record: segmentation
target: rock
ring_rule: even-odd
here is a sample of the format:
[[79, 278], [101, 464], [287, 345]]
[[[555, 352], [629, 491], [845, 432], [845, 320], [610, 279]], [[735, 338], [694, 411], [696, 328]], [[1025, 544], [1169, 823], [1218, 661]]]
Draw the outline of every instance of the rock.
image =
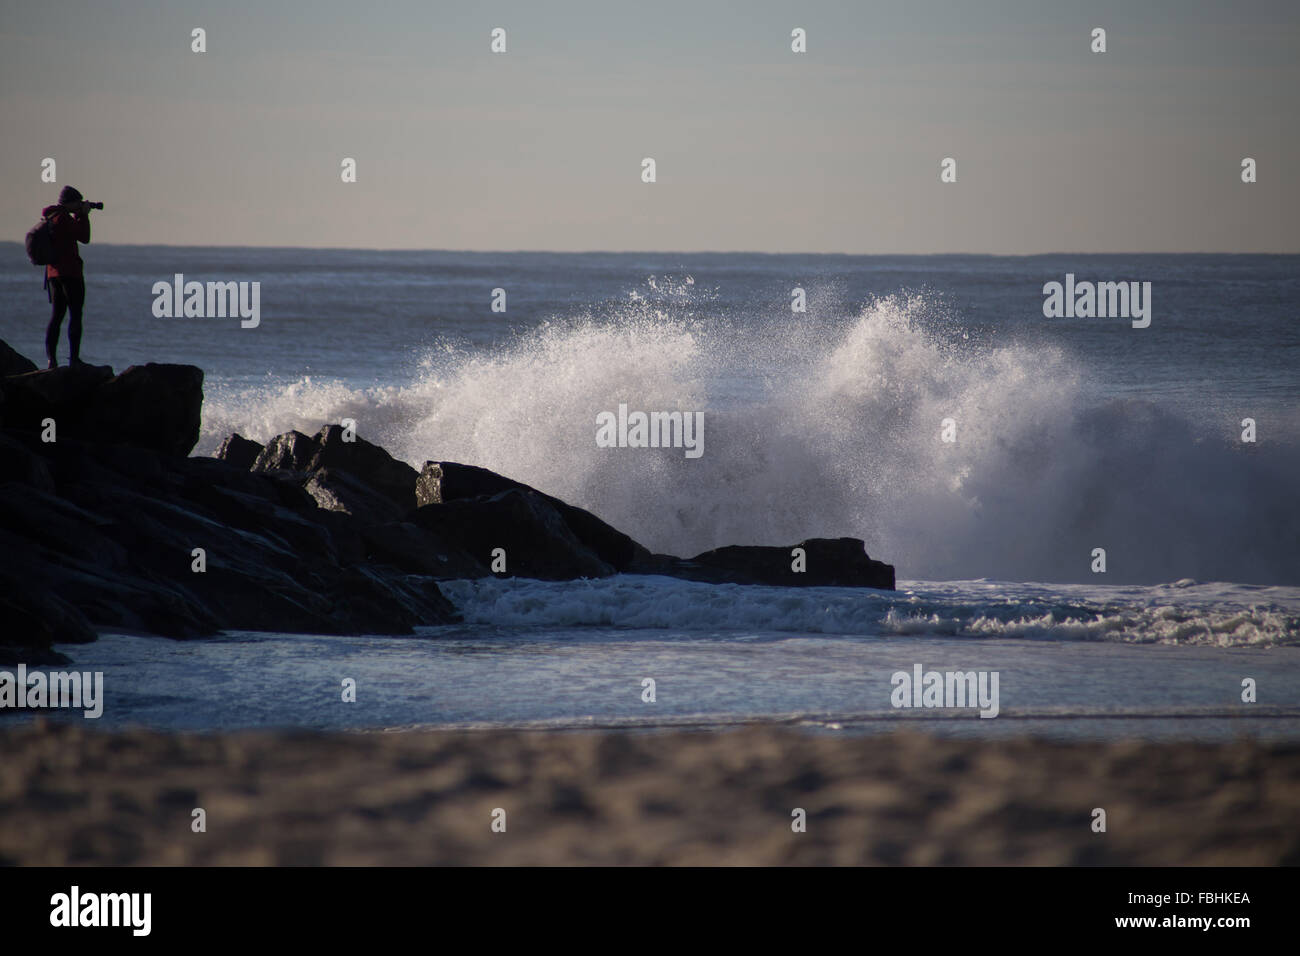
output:
[[143, 366], [131, 366], [98, 389], [84, 422], [88, 436], [95, 440], [152, 449], [177, 456], [187, 456], [198, 441], [201, 422], [203, 371], [194, 366], [150, 363]]
[[450, 462], [426, 461], [416, 483], [416, 506], [421, 507], [427, 504], [441, 504], [456, 500], [485, 496], [492, 496], [511, 489], [536, 490], [528, 486], [481, 467]]
[[[415, 626], [449, 623], [457, 616], [432, 579], [371, 562], [358, 529], [362, 521], [350, 513], [323, 510], [301, 485], [298, 472], [255, 473], [217, 459], [190, 459], [148, 449], [64, 439], [46, 445], [25, 432], [0, 432], [5, 482], [0, 485], [0, 592], [8, 602], [0, 607], [0, 654], [32, 662], [51, 660], [51, 642], [92, 639], [96, 627], [187, 639], [230, 628], [323, 633], [410, 633]], [[348, 490], [378, 504], [386, 521], [402, 512], [394, 503], [364, 486]], [[312, 476], [324, 486], [337, 487], [349, 479], [324, 468]], [[206, 565], [201, 574], [194, 571], [194, 549], [202, 548]]]
[[[342, 634], [411, 632], [417, 626], [452, 623], [458, 618], [436, 581], [489, 575], [496, 548], [505, 551], [505, 575], [557, 580], [608, 576], [620, 572], [666, 574], [704, 582], [893, 587], [893, 568], [866, 556], [862, 541], [850, 538], [805, 540], [807, 572], [792, 573], [790, 548], [734, 547], [707, 552], [689, 560], [653, 554], [591, 513], [489, 470], [451, 462], [427, 462], [421, 474], [378, 447], [329, 424], [314, 436], [289, 431], [262, 446], [234, 433], [214, 458], [187, 458], [198, 436], [203, 372], [190, 366], [148, 364], [122, 372], [84, 366], [0, 377], [0, 660], [57, 661], [53, 643], [90, 640], [98, 627], [186, 639], [232, 629]], [[58, 441], [40, 441], [40, 422], [55, 417]]]
[[416, 483], [417, 505], [445, 503], [485, 496], [494, 496], [509, 490], [520, 490], [541, 496], [558, 512], [573, 535], [602, 561], [618, 571], [629, 571], [635, 563], [649, 558], [649, 551], [629, 537], [587, 511], [540, 492], [530, 486], [479, 467], [450, 462], [427, 461]]
[[610, 576], [617, 570], [576, 537], [565, 520], [547, 497], [533, 490], [511, 489], [497, 495], [429, 504], [417, 509], [410, 518], [414, 523], [453, 542], [483, 565], [492, 568], [494, 550], [500, 548], [505, 550], [506, 576], [520, 576], [551, 580]]
[[31, 451], [21, 442], [0, 434], [0, 485], [10, 481], [31, 486], [47, 491], [52, 491], [54, 487], [53, 479], [45, 460]]
[[84, 508], [64, 497], [35, 488], [0, 485], [0, 525], [8, 534], [22, 537], [39, 544], [39, 548], [23, 548], [11, 537], [12, 553], [5, 557], [16, 568], [21, 568], [25, 559], [24, 552], [38, 560], [42, 551], [57, 556], [61, 560], [87, 562], [111, 569], [126, 567], [125, 550], [104, 534], [102, 530], [114, 524], [112, 519]]
[[422, 574], [441, 580], [476, 578], [488, 576], [488, 568], [457, 543], [429, 528], [418, 525], [412, 521], [395, 522], [366, 527], [361, 530], [368, 560], [391, 565], [407, 573]]
[[406, 510], [399, 507], [392, 499], [377, 492], [369, 485], [357, 479], [350, 473], [339, 468], [325, 468], [311, 472], [303, 487], [323, 510], [342, 512], [354, 516], [364, 526], [379, 524], [395, 521], [403, 516]]
[[45, 419], [54, 419], [58, 439], [75, 438], [98, 443], [120, 444], [152, 449], [175, 455], [187, 455], [198, 440], [202, 402], [203, 371], [193, 366], [151, 364], [132, 367], [115, 377], [110, 366], [76, 365], [0, 378], [0, 391], [3, 395], [3, 421], [6, 428], [34, 433], [42, 430]]
[[269, 441], [256, 458], [250, 470], [264, 472], [275, 470], [305, 472], [314, 456], [319, 451], [319, 447], [313, 438], [295, 430], [277, 436]]
[[[48, 588], [40, 586], [34, 582], [33, 564], [38, 575], [43, 563], [38, 558], [35, 562], [24, 538], [0, 527], [0, 623], [0, 664], [53, 664], [66, 662], [67, 658], [52, 649], [54, 643], [87, 643], [96, 640], [95, 630], [77, 607]], [[6, 493], [0, 488], [0, 497]]]
[[[844, 537], [833, 539], [808, 539], [792, 547], [730, 546], [705, 552], [686, 561], [677, 561], [670, 572], [675, 576], [716, 583], [760, 584], [786, 586], [818, 586], [869, 587], [887, 590], [895, 590], [895, 575], [893, 566], [869, 558], [862, 539]], [[805, 550], [806, 570], [799, 573], [793, 570], [793, 547]]]
[[345, 471], [372, 489], [390, 499], [403, 514], [417, 507], [416, 494], [417, 472], [409, 464], [396, 460], [384, 449], [354, 435], [350, 441], [344, 439], [347, 434], [341, 425], [333, 424], [324, 426], [315, 437], [316, 451], [307, 464], [307, 470], [314, 471], [325, 468]]
[[616, 571], [628, 571], [638, 561], [650, 557], [649, 551], [627, 535], [615, 529], [591, 513], [548, 496], [543, 496], [556, 507], [577, 539], [589, 548], [603, 561], [609, 563]]
[[15, 665], [22, 662], [31, 665], [50, 665], [67, 663], [70, 658], [52, 649], [55, 643], [92, 643], [98, 635], [76, 608], [45, 592], [32, 594], [15, 591], [0, 596], [0, 618], [5, 621], [5, 631], [0, 637], [0, 665]]
[[381, 622], [388, 629], [383, 633], [408, 633], [417, 625], [448, 623], [458, 619], [457, 612], [431, 579], [402, 574], [380, 566], [365, 564], [356, 567], [355, 572], [341, 579], [336, 594], [337, 602], [333, 613], [347, 620]]
[[[792, 572], [792, 548], [728, 546], [685, 560], [668, 555], [655, 555], [594, 515], [512, 479], [480, 467], [442, 461], [425, 462], [416, 484], [416, 499], [420, 507], [413, 520], [423, 528], [447, 537], [489, 567], [492, 547], [506, 547], [508, 574], [562, 579], [570, 573], [554, 567], [546, 571], [538, 554], [523, 563], [514, 563], [499, 510], [504, 501], [518, 511], [517, 501], [501, 497], [510, 491], [537, 497], [560, 517], [573, 542], [563, 535], [553, 543], [558, 553], [566, 555], [564, 568], [582, 567], [579, 576], [603, 576], [605, 566], [617, 572], [667, 575], [708, 582], [805, 586], [828, 585], [894, 589], [893, 567], [868, 558], [861, 539], [810, 539], [799, 544], [806, 551], [807, 571]], [[495, 529], [491, 535], [475, 537], [472, 527], [459, 516], [465, 513], [445, 506], [477, 503], [474, 512], [484, 532], [491, 524]], [[549, 524], [539, 518], [535, 502], [528, 510], [536, 524], [531, 534], [545, 534]], [[585, 556], [596, 559], [595, 566]]]
[[0, 379], [0, 391], [3, 395], [4, 424], [6, 428], [38, 432], [46, 418], [54, 418], [58, 431], [71, 435], [75, 424], [91, 404], [93, 392], [113, 376], [112, 368], [105, 366], [76, 365], [29, 372]]
[[245, 471], [252, 470], [255, 462], [263, 450], [264, 446], [257, 442], [246, 438], [237, 433], [233, 433], [221, 443], [214, 458], [225, 461]]
[[0, 340], [0, 377], [4, 377], [23, 374], [37, 370], [37, 365], [32, 361], [19, 353], [2, 340]]

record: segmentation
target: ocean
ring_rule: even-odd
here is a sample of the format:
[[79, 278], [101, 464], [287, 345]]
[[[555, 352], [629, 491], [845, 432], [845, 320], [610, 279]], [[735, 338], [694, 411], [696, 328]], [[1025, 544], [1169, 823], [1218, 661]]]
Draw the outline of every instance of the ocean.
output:
[[[197, 643], [108, 634], [92, 645], [61, 648], [79, 669], [104, 670], [108, 704], [99, 724], [211, 730], [236, 727], [385, 728], [420, 726], [717, 726], [773, 719], [836, 733], [916, 726], [939, 733], [1217, 738], [1241, 735], [1300, 738], [1300, 322], [1300, 257], [1251, 255], [847, 256], [664, 253], [608, 254], [398, 252], [89, 245], [84, 360], [121, 368], [146, 361], [194, 363], [207, 373], [200, 454], [210, 454], [231, 430], [259, 440], [352, 417], [360, 435], [417, 467], [430, 458], [483, 465], [590, 510], [654, 550], [687, 556], [726, 544], [792, 544], [807, 537], [853, 535], [898, 569], [899, 591], [711, 586], [649, 576], [557, 583], [513, 579], [445, 584], [465, 623], [404, 638], [233, 633]], [[926, 670], [998, 672], [1000, 713], [894, 707], [891, 678], [919, 664]], [[243, 329], [238, 318], [155, 318], [153, 287], [179, 273], [187, 280], [261, 282], [259, 325]], [[39, 362], [48, 310], [38, 274], [15, 243], [0, 244], [0, 338]], [[692, 460], [678, 448], [598, 448], [596, 414], [629, 409], [703, 412], [703, 455]], [[1150, 282], [1150, 327], [1135, 329], [1128, 317], [1044, 317], [1044, 283]], [[340, 681], [358, 680], [357, 702], [341, 702]], [[807, 311], [791, 311], [799, 288]]]

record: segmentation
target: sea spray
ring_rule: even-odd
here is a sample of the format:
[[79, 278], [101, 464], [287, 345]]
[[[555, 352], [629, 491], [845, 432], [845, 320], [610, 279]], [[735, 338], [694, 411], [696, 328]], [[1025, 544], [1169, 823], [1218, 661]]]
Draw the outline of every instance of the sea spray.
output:
[[[863, 537], [871, 555], [895, 564], [904, 578], [1088, 581], [1091, 551], [1104, 546], [1109, 557], [1108, 584], [1184, 579], [1300, 583], [1300, 522], [1290, 489], [1300, 461], [1293, 445], [1252, 446], [1253, 455], [1212, 437], [1217, 430], [1146, 401], [1089, 398], [1083, 370], [1062, 349], [1015, 343], [994, 347], [965, 343], [930, 297], [898, 295], [872, 301], [855, 315], [813, 315], [793, 327], [787, 315], [712, 318], [685, 291], [671, 303], [635, 301], [621, 312], [552, 322], [488, 351], [436, 351], [424, 377], [411, 386], [358, 390], [327, 382], [210, 395], [200, 450], [209, 452], [232, 429], [262, 440], [291, 427], [310, 432], [325, 422], [355, 417], [361, 434], [416, 466], [429, 458], [464, 461], [493, 469], [587, 508], [657, 551], [688, 555], [726, 544], [785, 544], [813, 536]], [[709, 455], [695, 462], [668, 448], [614, 456], [592, 443], [594, 415], [622, 402], [641, 408], [701, 410], [709, 418]], [[943, 421], [953, 421], [956, 441], [941, 440]]]

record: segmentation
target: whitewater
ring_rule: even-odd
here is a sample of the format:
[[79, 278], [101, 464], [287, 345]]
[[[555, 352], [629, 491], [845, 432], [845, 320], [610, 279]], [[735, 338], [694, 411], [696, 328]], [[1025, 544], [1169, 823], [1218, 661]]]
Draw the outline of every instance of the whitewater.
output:
[[[853, 535], [898, 571], [899, 591], [714, 586], [643, 575], [574, 582], [487, 579], [442, 584], [464, 623], [400, 638], [235, 633], [185, 645], [117, 634], [67, 651], [79, 668], [106, 672], [107, 726], [120, 722], [199, 730], [238, 727], [712, 726], [768, 719], [855, 733], [918, 722], [944, 733], [1038, 732], [1077, 737], [1300, 738], [1300, 515], [1294, 490], [1300, 457], [1300, 333], [1288, 308], [1300, 294], [1300, 258], [1281, 256], [850, 257], [647, 254], [499, 254], [99, 247], [92, 277], [88, 327], [89, 359], [123, 366], [146, 359], [195, 363], [206, 370], [201, 455], [234, 431], [257, 440], [353, 418], [358, 434], [418, 468], [428, 459], [480, 464], [588, 509], [654, 550], [686, 556], [727, 544], [792, 544], [807, 537]], [[998, 670], [1004, 699], [996, 721], [893, 710], [888, 675], [919, 664], [941, 670]], [[152, 318], [148, 288], [173, 272], [264, 282], [261, 326]], [[1095, 319], [1045, 319], [1042, 284], [1066, 274], [1151, 280], [1157, 302], [1149, 329]], [[703, 414], [709, 441], [698, 460], [671, 448], [599, 447], [596, 416], [617, 407]], [[27, 322], [30, 276], [0, 269], [0, 339], [38, 354], [41, 323]], [[343, 675], [368, 689], [353, 707], [336, 704]], [[509, 290], [507, 313], [490, 312], [491, 289]], [[806, 289], [808, 312], [791, 313], [791, 287]], [[1257, 442], [1241, 441], [1245, 418], [1256, 422]], [[645, 678], [657, 681], [657, 700], [643, 701]], [[1105, 549], [1105, 573], [1094, 573], [1095, 549]]]
[[[578, 315], [545, 323], [490, 350], [445, 348], [421, 356], [419, 373], [411, 384], [361, 388], [308, 377], [286, 385], [218, 388], [209, 395], [199, 452], [211, 453], [232, 430], [262, 441], [291, 428], [313, 433], [322, 423], [354, 419], [361, 434], [418, 468], [429, 459], [476, 463], [589, 509], [655, 551], [688, 555], [729, 544], [784, 544], [810, 537], [856, 536], [907, 577], [933, 580], [987, 577], [1003, 580], [1090, 581], [1093, 548], [1106, 549], [1108, 581], [1156, 583], [1185, 579], [1300, 584], [1300, 516], [1292, 494], [1300, 458], [1293, 443], [1243, 447], [1227, 420], [1205, 430], [1159, 402], [1134, 396], [1098, 397], [1087, 387], [1086, 372], [1055, 347], [1015, 345], [980, 347], [961, 337], [934, 302], [921, 295], [892, 295], [869, 303], [855, 315], [799, 322], [701, 318], [694, 298], [681, 293], [676, 302], [638, 298], [611, 316]], [[697, 462], [665, 449], [601, 448], [595, 441], [597, 415], [619, 405], [703, 413], [709, 424], [709, 454]], [[955, 422], [956, 442], [940, 440], [944, 420]]]

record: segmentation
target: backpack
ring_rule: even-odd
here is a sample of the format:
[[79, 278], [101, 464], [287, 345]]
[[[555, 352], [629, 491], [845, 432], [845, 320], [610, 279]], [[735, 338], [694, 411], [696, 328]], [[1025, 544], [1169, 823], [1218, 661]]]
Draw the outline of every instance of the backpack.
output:
[[55, 255], [53, 228], [51, 219], [43, 217], [26, 235], [25, 244], [28, 257], [32, 264], [38, 266], [45, 266], [53, 263]]

